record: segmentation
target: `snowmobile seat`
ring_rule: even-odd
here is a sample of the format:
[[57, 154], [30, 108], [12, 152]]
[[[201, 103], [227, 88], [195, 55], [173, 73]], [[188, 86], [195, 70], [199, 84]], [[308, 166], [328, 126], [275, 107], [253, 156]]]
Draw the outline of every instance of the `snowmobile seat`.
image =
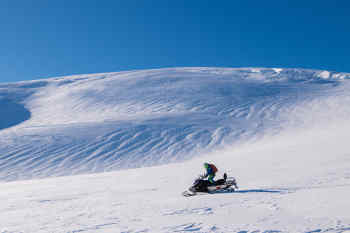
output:
[[225, 179], [220, 179], [216, 181], [215, 180], [215, 185], [221, 185], [225, 184]]

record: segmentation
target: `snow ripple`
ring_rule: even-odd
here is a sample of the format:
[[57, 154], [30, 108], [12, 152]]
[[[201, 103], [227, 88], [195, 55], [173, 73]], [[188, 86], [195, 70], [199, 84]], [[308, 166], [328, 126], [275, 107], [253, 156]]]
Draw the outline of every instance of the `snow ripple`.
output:
[[278, 134], [288, 129], [320, 124], [329, 120], [328, 110], [334, 110], [335, 118], [346, 118], [349, 112], [349, 74], [315, 70], [251, 68], [232, 69], [226, 68], [175, 68], [171, 69], [148, 70], [75, 76], [48, 79], [44, 81], [35, 81], [0, 85], [0, 106], [8, 106], [11, 111], [1, 116], [0, 135], [0, 180], [12, 180], [107, 171], [154, 165], [186, 160], [229, 145], [239, 145], [271, 135]]

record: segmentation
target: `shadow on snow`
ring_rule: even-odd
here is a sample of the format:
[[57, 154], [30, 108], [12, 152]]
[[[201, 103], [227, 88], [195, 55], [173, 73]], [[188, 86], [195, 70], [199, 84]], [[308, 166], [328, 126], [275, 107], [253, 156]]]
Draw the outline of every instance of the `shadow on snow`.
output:
[[280, 193], [284, 192], [280, 190], [264, 189], [249, 189], [245, 190], [221, 190], [211, 193], [213, 194], [217, 194], [234, 193]]
[[31, 117], [31, 113], [22, 105], [11, 101], [7, 99], [1, 99], [0, 97], [0, 107], [1, 111], [0, 120], [0, 130], [6, 129], [19, 124], [27, 120]]
[[261, 189], [260, 189], [252, 189], [248, 190], [240, 190], [234, 192], [236, 193], [282, 193], [282, 191], [278, 190]]

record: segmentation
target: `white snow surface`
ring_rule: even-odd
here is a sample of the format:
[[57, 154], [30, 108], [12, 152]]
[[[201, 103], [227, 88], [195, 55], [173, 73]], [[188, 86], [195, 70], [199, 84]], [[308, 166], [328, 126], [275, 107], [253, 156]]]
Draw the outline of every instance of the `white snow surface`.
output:
[[[350, 156], [348, 139], [350, 135], [350, 74], [316, 70], [269, 68], [170, 68], [162, 69], [71, 76], [16, 83], [0, 84], [0, 185], [1, 191], [0, 232], [209, 232], [350, 232]], [[225, 172], [237, 179], [240, 189], [235, 192], [201, 195], [187, 198], [180, 193], [187, 189], [197, 175], [204, 172], [202, 163], [214, 162], [219, 169], [218, 178]]]

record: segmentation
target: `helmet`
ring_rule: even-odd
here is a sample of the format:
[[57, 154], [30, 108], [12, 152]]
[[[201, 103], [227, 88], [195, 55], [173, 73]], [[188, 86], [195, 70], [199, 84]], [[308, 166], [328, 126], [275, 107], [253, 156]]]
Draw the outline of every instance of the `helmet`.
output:
[[206, 162], [203, 164], [205, 166], [203, 167], [207, 169], [209, 165], [210, 164]]

